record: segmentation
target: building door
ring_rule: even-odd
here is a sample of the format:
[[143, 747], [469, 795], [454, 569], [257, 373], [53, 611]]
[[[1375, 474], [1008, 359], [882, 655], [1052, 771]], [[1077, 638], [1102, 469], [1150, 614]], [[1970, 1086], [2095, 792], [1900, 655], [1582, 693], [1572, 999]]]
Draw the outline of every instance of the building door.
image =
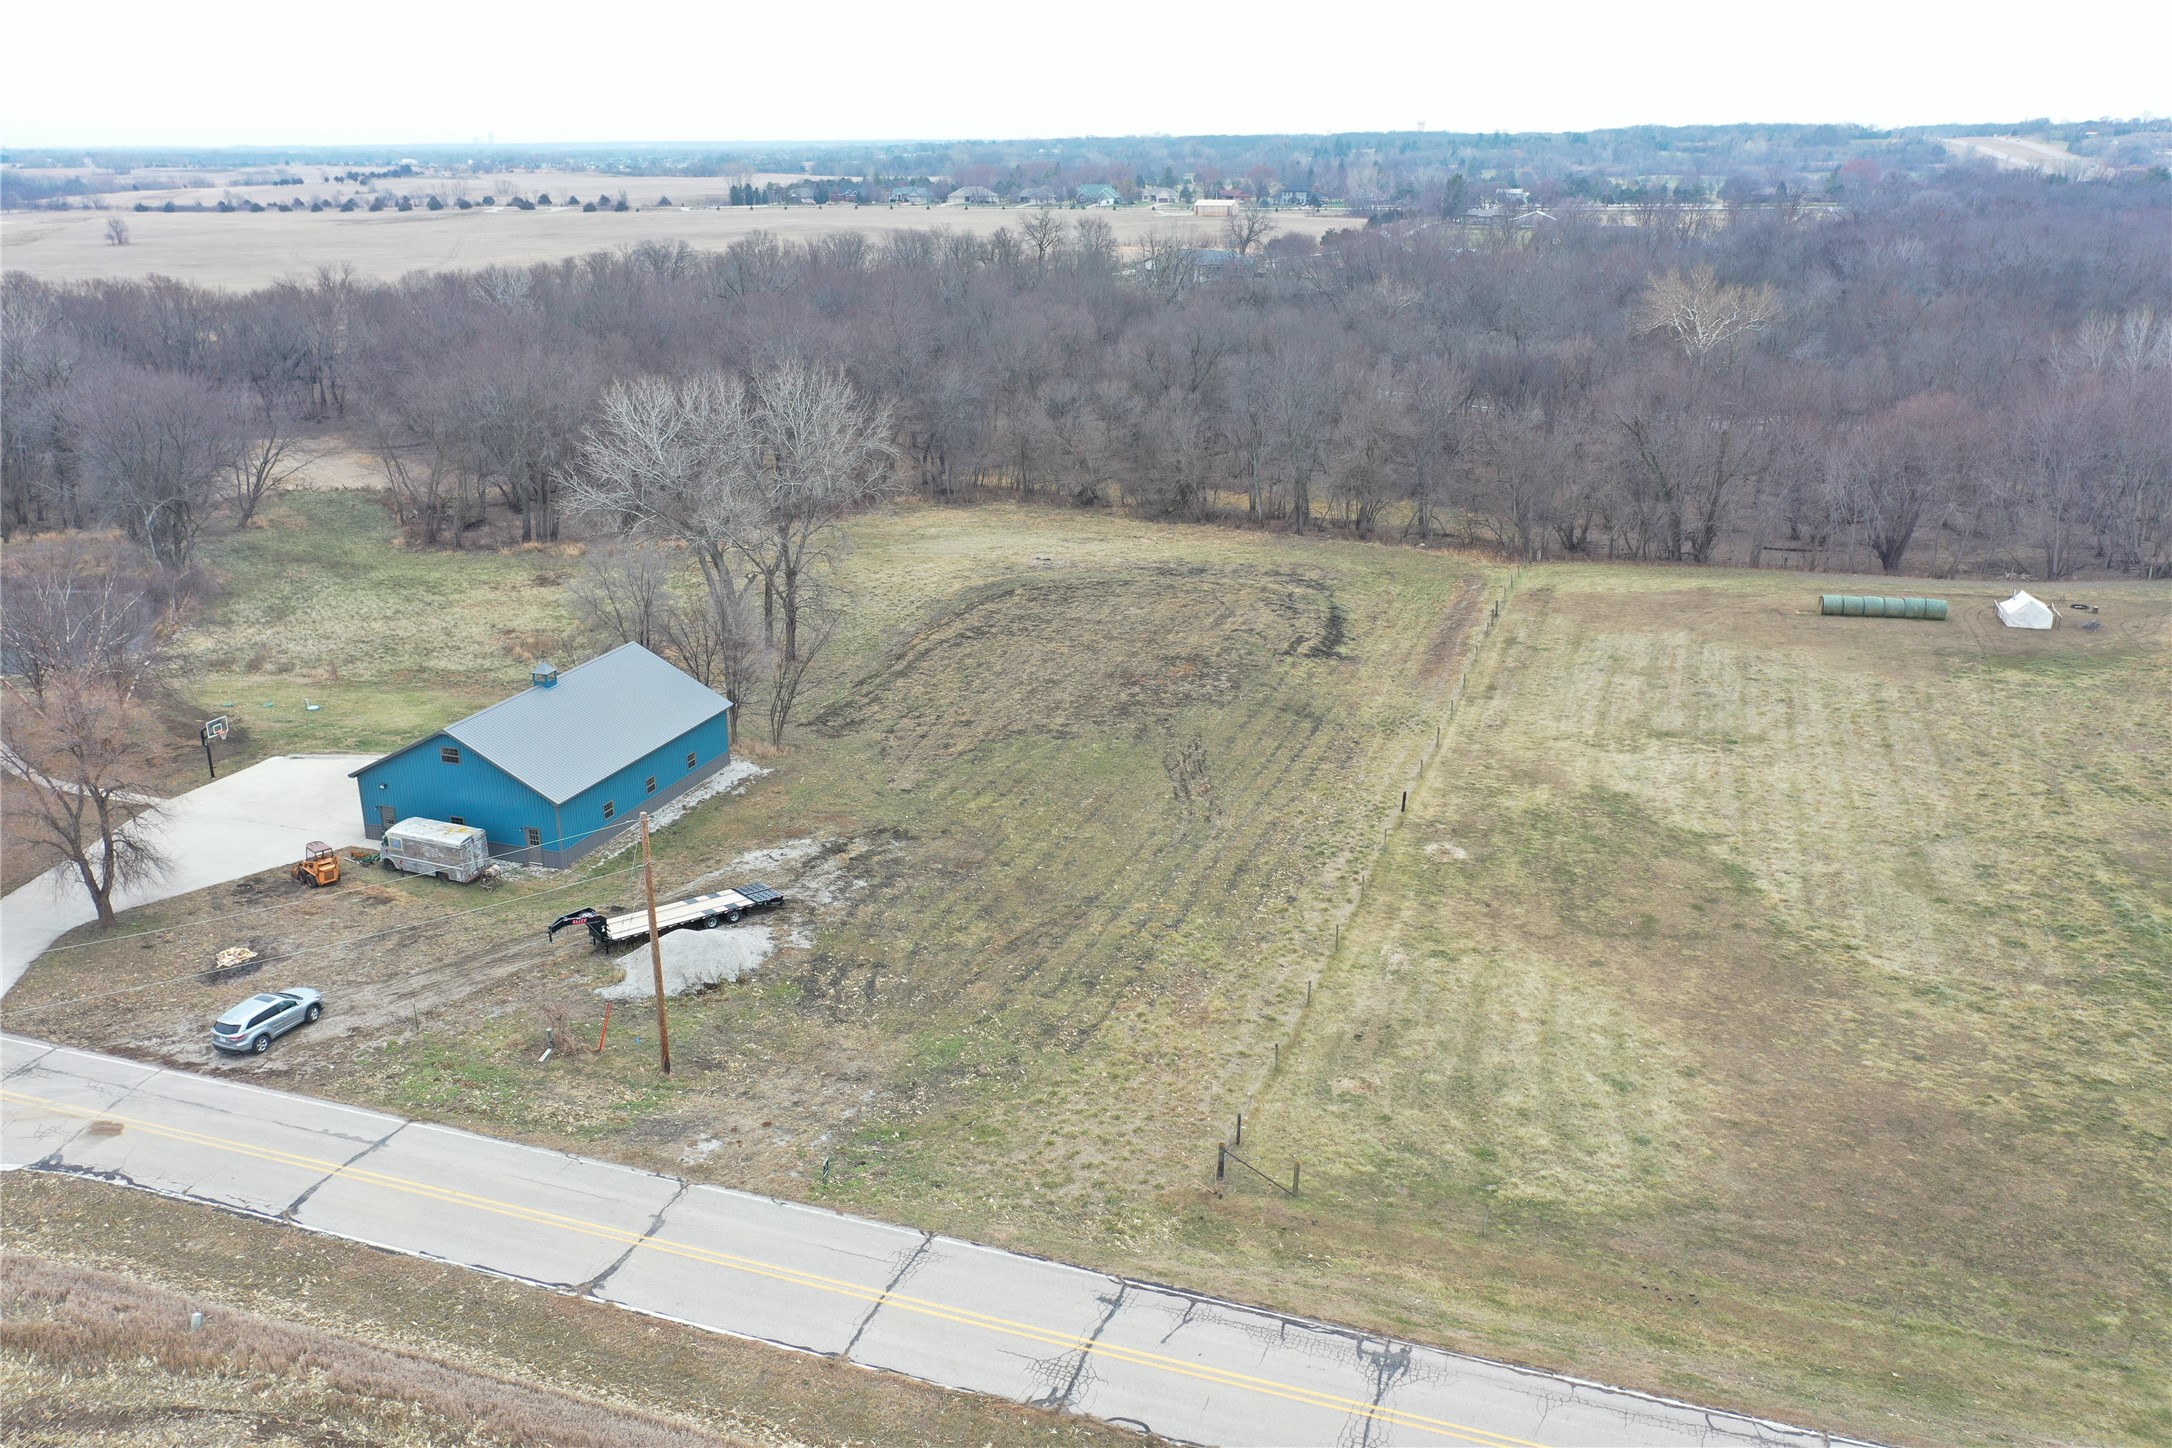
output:
[[385, 805], [379, 805], [377, 809], [380, 826], [387, 829], [397, 823], [397, 813], [393, 806]]

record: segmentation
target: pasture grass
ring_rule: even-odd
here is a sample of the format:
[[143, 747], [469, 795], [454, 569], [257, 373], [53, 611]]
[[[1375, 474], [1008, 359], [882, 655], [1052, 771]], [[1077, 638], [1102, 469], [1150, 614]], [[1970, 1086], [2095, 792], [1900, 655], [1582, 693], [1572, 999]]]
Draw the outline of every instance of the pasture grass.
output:
[[[404, 883], [373, 904], [309, 900], [282, 937], [347, 1007], [245, 1069], [298, 1087], [1726, 1405], [1901, 1442], [2154, 1442], [2172, 1430], [2168, 1317], [2172, 872], [2172, 589], [2092, 585], [2103, 627], [2024, 636], [1997, 628], [1987, 585], [1951, 586], [1952, 623], [1818, 618], [1815, 596], [1849, 581], [1764, 573], [1562, 565], [1523, 569], [1498, 626], [1479, 641], [1503, 572], [1427, 552], [996, 506], [963, 512], [911, 506], [861, 524], [841, 578], [857, 605], [785, 750], [761, 752], [771, 773], [656, 836], [665, 890], [723, 882], [740, 852], [812, 840], [803, 862], [762, 870], [795, 894], [778, 956], [751, 980], [672, 1004], [675, 1076], [660, 1080], [645, 1010], [617, 1014], [609, 1047], [535, 1060], [547, 1021], [595, 1031], [609, 963], [539, 929], [559, 909], [630, 901], [625, 856], [504, 889], [508, 907], [447, 919], [458, 891]], [[312, 722], [361, 748], [398, 745], [520, 685], [536, 649], [567, 659], [563, 549], [460, 556], [402, 551], [365, 499], [288, 498], [267, 528], [215, 548], [229, 596], [183, 643], [236, 692], [340, 672], [341, 712]], [[195, 957], [218, 941], [215, 893], [153, 909], [179, 927], [156, 951], [83, 932], [17, 988], [24, 1028], [194, 1064], [201, 1002], [68, 1004], [87, 982], [149, 977], [168, 948]], [[1246, 1155], [1277, 1176], [1303, 1161], [1301, 1197], [1212, 1171], [1242, 1109]], [[261, 580], [315, 574], [296, 586], [342, 603], [341, 628], [291, 616]], [[408, 932], [349, 947], [360, 914]]]

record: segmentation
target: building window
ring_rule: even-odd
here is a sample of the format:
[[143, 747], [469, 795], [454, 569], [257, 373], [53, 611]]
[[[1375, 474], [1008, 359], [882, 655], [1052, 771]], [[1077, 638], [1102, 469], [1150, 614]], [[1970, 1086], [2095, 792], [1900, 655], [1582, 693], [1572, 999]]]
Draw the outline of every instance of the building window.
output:
[[457, 826], [465, 826], [467, 822], [462, 816], [456, 815], [449, 815], [448, 822]]
[[526, 845], [531, 848], [540, 848], [542, 841], [541, 831], [536, 828], [530, 827], [524, 829], [524, 837]]
[[602, 811], [602, 815], [605, 820], [609, 820], [615, 816], [615, 803], [611, 801], [606, 801], [603, 806]]
[[646, 778], [645, 793], [653, 794], [657, 787], [657, 779], [654, 775]]
[[689, 770], [697, 766], [697, 753], [690, 751], [686, 757], [686, 763]]
[[440, 752], [441, 762], [456, 765], [461, 762], [461, 752], [459, 748], [452, 746], [443, 746]]

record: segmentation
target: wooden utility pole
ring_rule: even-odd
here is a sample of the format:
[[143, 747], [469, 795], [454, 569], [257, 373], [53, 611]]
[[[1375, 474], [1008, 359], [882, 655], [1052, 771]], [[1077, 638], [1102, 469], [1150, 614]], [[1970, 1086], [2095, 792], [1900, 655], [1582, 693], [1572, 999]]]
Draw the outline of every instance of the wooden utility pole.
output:
[[662, 1069], [664, 1074], [669, 1075], [671, 1070], [663, 972], [650, 844], [650, 818], [645, 810], [640, 815], [644, 880]]

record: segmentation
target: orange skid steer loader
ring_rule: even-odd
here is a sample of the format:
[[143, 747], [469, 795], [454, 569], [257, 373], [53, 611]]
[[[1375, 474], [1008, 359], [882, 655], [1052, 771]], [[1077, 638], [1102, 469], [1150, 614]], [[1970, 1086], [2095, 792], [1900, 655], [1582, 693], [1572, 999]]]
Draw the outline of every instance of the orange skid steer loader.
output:
[[290, 875], [296, 882], [314, 888], [336, 884], [340, 878], [340, 866], [337, 853], [324, 841], [312, 841], [307, 844], [305, 857], [291, 868]]

